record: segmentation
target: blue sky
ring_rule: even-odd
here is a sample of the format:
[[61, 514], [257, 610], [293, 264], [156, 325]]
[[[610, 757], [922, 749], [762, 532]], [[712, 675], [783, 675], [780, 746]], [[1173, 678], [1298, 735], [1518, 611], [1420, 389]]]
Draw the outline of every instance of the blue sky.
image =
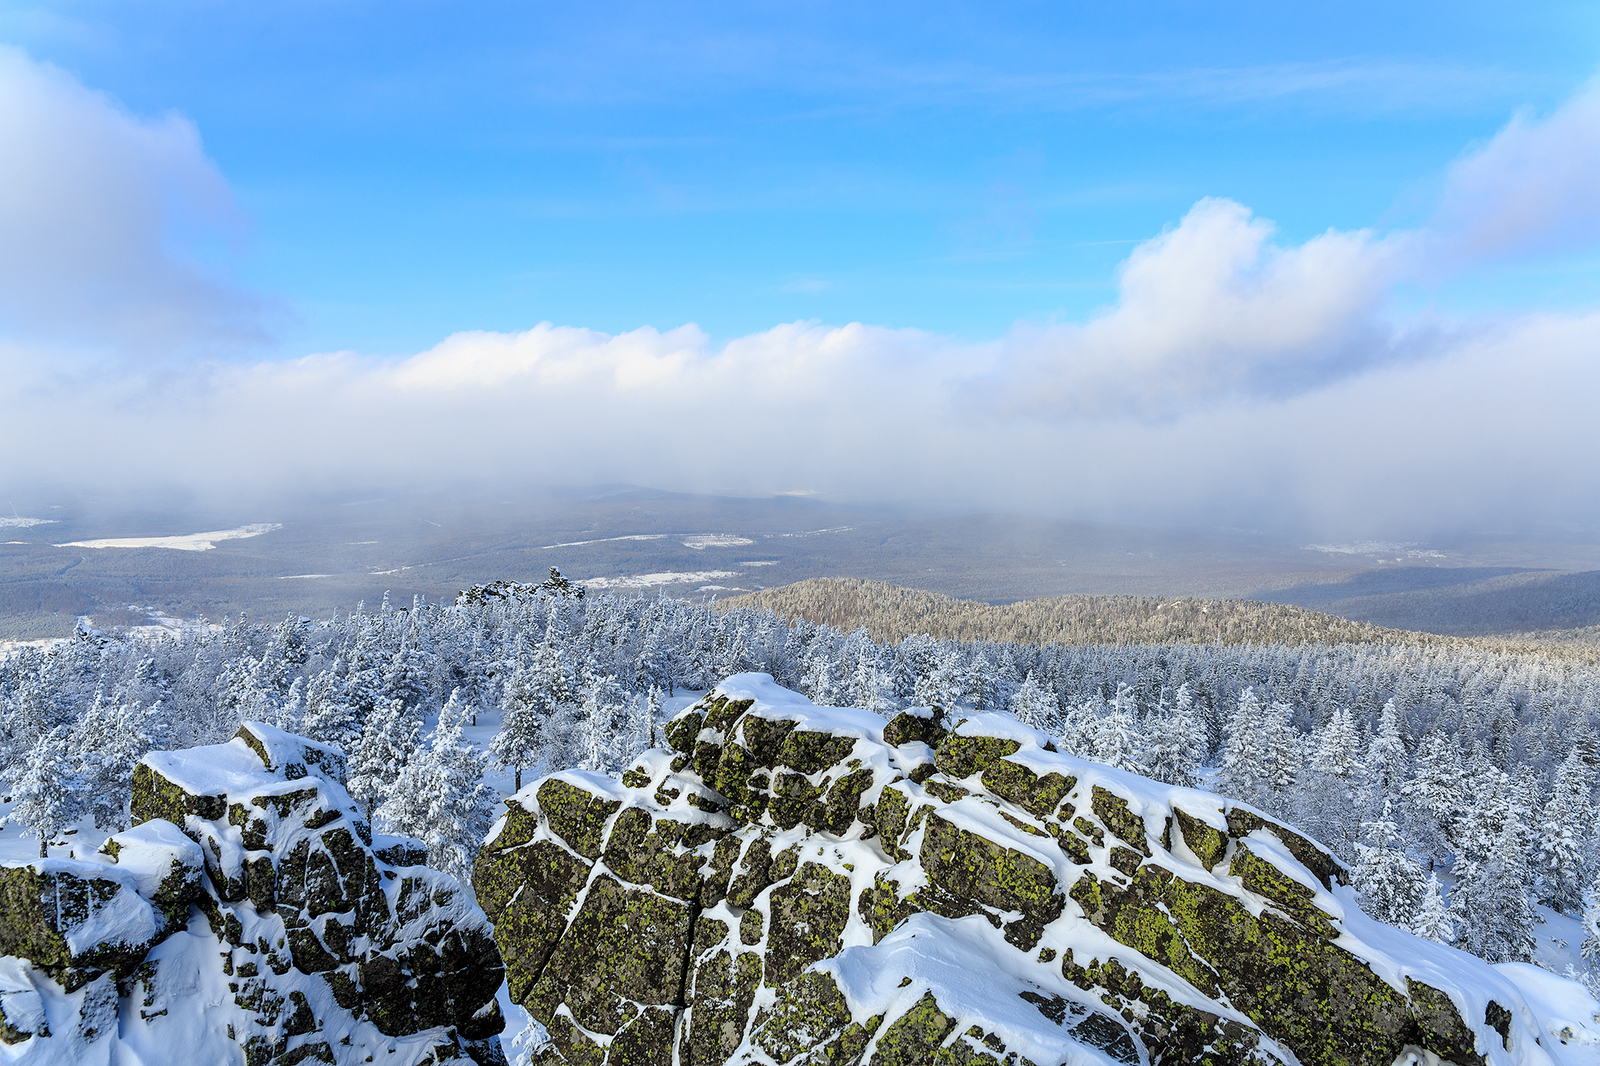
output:
[[[459, 329], [519, 330], [543, 321], [613, 331], [696, 322], [719, 340], [799, 319], [915, 327], [973, 339], [995, 336], [1017, 320], [1078, 319], [1115, 298], [1115, 265], [1206, 195], [1240, 200], [1297, 242], [1329, 228], [1402, 227], [1425, 214], [1445, 167], [1473, 143], [1491, 137], [1518, 108], [1550, 110], [1595, 72], [1600, 9], [1590, 4], [717, 5], [67, 3], [6, 6], [0, 36], [145, 117], [175, 111], [191, 120], [239, 204], [239, 229], [210, 251], [241, 282], [284, 303], [270, 330], [284, 351], [416, 352]], [[1417, 303], [1575, 304], [1595, 299], [1593, 259], [1420, 288], [1405, 297]]]
[[[1301, 529], [1320, 537], [1519, 527], [1600, 530], [1600, 470], [1590, 433], [1600, 380], [1600, 6], [1591, 4], [648, 5], [68, 3], [0, 7], [0, 455], [0, 489], [233, 492], [441, 484], [637, 483], [691, 491], [794, 492], [1134, 521]], [[695, 419], [709, 409], [723, 421], [713, 442]]]

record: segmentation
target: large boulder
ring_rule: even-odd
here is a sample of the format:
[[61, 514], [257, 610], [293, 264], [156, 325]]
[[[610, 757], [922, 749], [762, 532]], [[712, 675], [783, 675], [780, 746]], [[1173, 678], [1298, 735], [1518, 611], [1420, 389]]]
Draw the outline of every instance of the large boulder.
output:
[[505, 973], [484, 914], [456, 880], [424, 867], [418, 842], [374, 836], [343, 787], [344, 759], [336, 750], [250, 722], [228, 744], [148, 755], [134, 771], [133, 830], [112, 837], [97, 851], [0, 869], [0, 1040], [0, 1061], [243, 1062], [250, 1066], [315, 1062], [408, 1064], [453, 1059], [504, 1062], [497, 1036], [504, 1024], [495, 999]]
[[592, 1066], [715, 1066], [728, 1062], [825, 1066], [1023, 1066], [1097, 1062], [1392, 1066], [1396, 1063], [1529, 1064], [1550, 1062], [1545, 1049], [1594, 1035], [1555, 1031], [1502, 970], [1370, 920], [1359, 911], [1345, 868], [1316, 843], [1249, 808], [1200, 791], [1165, 786], [1059, 753], [1044, 735], [994, 713], [948, 723], [936, 709], [907, 710], [888, 721], [863, 711], [817, 707], [762, 675], [737, 675], [668, 725], [669, 750], [649, 751], [619, 779], [571, 770], [539, 780], [513, 797], [478, 861], [473, 880], [505, 958], [510, 995], [546, 1027], [543, 1060]]

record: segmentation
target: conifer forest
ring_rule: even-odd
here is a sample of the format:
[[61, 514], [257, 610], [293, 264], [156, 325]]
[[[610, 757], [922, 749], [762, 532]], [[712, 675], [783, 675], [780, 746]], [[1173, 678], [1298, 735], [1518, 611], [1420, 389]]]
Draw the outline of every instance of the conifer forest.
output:
[[1573, 951], [1595, 970], [1569, 973], [1595, 988], [1600, 972], [1600, 852], [1593, 787], [1600, 754], [1600, 670], [1588, 662], [1533, 653], [1395, 643], [1034, 645], [910, 637], [891, 643], [755, 608], [583, 593], [557, 576], [542, 586], [501, 583], [464, 592], [454, 604], [385, 602], [327, 619], [246, 620], [154, 639], [86, 631], [67, 643], [20, 649], [0, 662], [0, 767], [12, 822], [46, 846], [85, 819], [106, 832], [127, 828], [133, 771], [146, 752], [223, 743], [246, 721], [264, 723], [343, 750], [349, 762], [348, 792], [382, 831], [425, 841], [428, 864], [465, 880], [503, 797], [485, 778], [500, 771], [515, 787], [558, 768], [620, 771], [642, 750], [660, 745], [667, 705], [736, 673], [763, 672], [822, 706], [856, 707], [887, 717], [908, 706], [1003, 711], [1049, 735], [1063, 751], [1172, 785], [1210, 788], [1299, 827], [1347, 862], [1369, 915], [1494, 962], [1532, 961], [1538, 907], [1580, 918], [1587, 938]]

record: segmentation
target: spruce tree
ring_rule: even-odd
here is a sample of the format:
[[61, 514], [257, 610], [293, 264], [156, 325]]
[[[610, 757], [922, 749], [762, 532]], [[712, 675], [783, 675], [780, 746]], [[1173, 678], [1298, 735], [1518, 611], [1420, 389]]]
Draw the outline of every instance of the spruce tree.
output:
[[48, 842], [82, 816], [80, 780], [75, 770], [67, 726], [58, 726], [40, 737], [28, 751], [15, 758], [5, 767], [4, 780], [12, 801], [12, 807], [0, 821], [0, 826], [15, 824], [39, 838], [39, 858], [48, 858]]
[[1011, 698], [1010, 713], [1024, 724], [1043, 731], [1049, 731], [1058, 713], [1057, 701], [1035, 679], [1034, 673], [1030, 670]]
[[1421, 868], [1404, 852], [1397, 824], [1393, 821], [1391, 801], [1385, 801], [1381, 814], [1375, 820], [1362, 824], [1363, 833], [1371, 843], [1357, 843], [1356, 848], [1358, 859], [1354, 869], [1355, 879], [1362, 898], [1363, 908], [1371, 917], [1388, 924], [1409, 928], [1427, 887]]
[[421, 723], [412, 709], [398, 698], [375, 710], [368, 718], [365, 726], [349, 753], [347, 790], [351, 797], [359, 802], [370, 821], [375, 807], [389, 795], [391, 789], [415, 754], [419, 745]]
[[1437, 874], [1429, 874], [1423, 893], [1422, 899], [1410, 927], [1414, 935], [1443, 944], [1451, 944], [1456, 940], [1455, 923], [1443, 898], [1441, 886]]
[[395, 781], [389, 795], [377, 809], [377, 816], [391, 832], [418, 838], [428, 846], [428, 864], [469, 884], [476, 855], [491, 825], [497, 796], [484, 780], [485, 759], [462, 735], [469, 712], [456, 689], [452, 692], [426, 745], [410, 760]]

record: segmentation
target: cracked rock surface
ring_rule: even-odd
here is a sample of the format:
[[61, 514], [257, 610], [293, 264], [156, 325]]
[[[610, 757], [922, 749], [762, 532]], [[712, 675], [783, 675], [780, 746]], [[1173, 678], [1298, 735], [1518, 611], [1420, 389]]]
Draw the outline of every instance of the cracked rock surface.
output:
[[669, 749], [649, 751], [619, 777], [569, 770], [535, 782], [512, 798], [477, 863], [473, 881], [503, 953], [510, 995], [546, 1027], [542, 1061], [580, 1066], [716, 1066], [725, 1062], [820, 1066], [1054, 1066], [1069, 1063], [1341, 1064], [1546, 1062], [1541, 1023], [1510, 979], [1479, 960], [1372, 921], [1360, 912], [1345, 869], [1318, 844], [1246, 807], [1202, 791], [1170, 787], [1056, 752], [1046, 736], [996, 713], [949, 722], [938, 709], [909, 709], [888, 720], [864, 711], [817, 707], [761, 674], [736, 675], [668, 725]]

